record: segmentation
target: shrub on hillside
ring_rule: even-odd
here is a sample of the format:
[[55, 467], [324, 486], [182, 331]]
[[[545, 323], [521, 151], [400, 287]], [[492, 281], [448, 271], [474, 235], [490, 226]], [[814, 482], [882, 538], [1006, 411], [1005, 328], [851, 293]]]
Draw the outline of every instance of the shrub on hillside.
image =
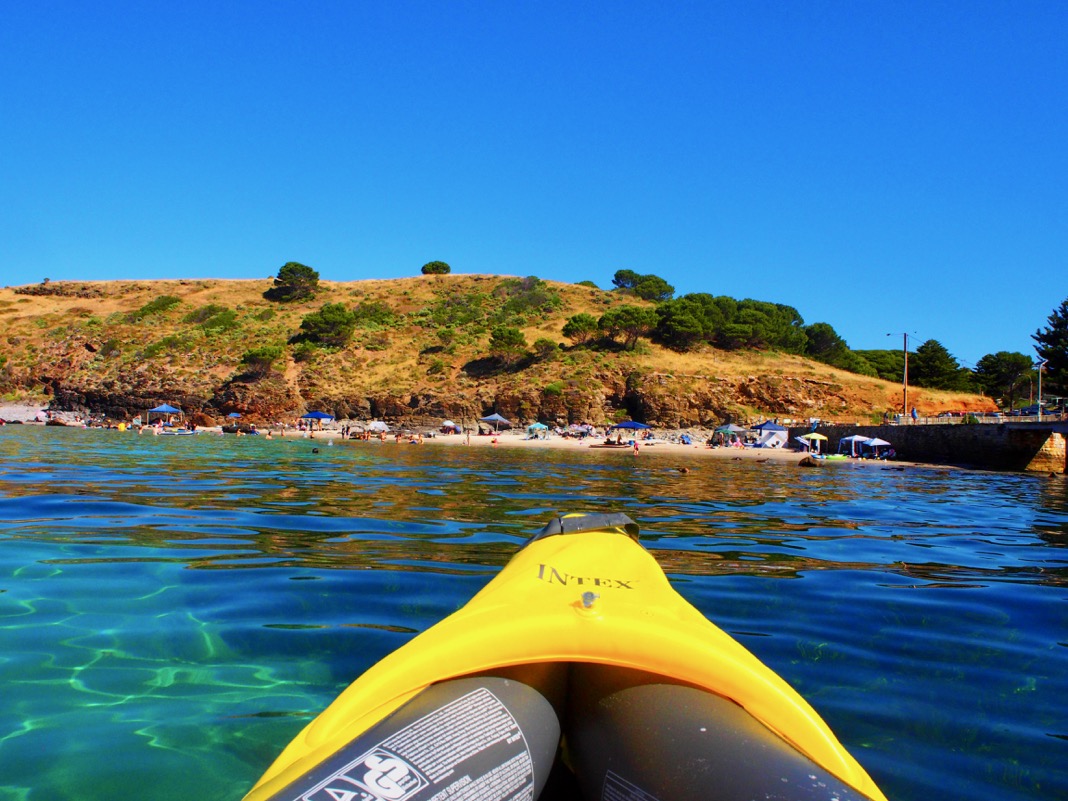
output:
[[268, 374], [276, 361], [283, 355], [283, 348], [278, 345], [268, 345], [246, 351], [240, 359], [240, 363], [249, 369], [250, 373], [257, 376], [263, 376]]
[[637, 343], [639, 336], [646, 336], [654, 329], [657, 320], [655, 308], [649, 307], [640, 307], [624, 305], [607, 310], [598, 321], [598, 327], [608, 338], [621, 343], [625, 349], [633, 349]]
[[586, 344], [598, 334], [598, 319], [589, 313], [580, 313], [570, 317], [563, 327], [562, 334], [577, 344]]
[[432, 261], [423, 265], [421, 269], [422, 274], [426, 275], [435, 274], [448, 274], [451, 272], [451, 268], [447, 263], [440, 261]]
[[327, 303], [317, 312], [310, 313], [303, 318], [300, 326], [302, 339], [323, 345], [335, 347], [344, 347], [352, 337], [356, 327], [356, 317], [343, 303]]
[[527, 343], [521, 330], [514, 327], [501, 325], [496, 327], [492, 330], [489, 344], [490, 354], [506, 364], [514, 364], [524, 357]]
[[379, 327], [389, 327], [395, 325], [398, 321], [398, 315], [387, 304], [377, 301], [360, 302], [353, 311], [355, 321], [359, 327], [372, 329]]
[[559, 343], [552, 339], [548, 338], [538, 338], [533, 344], [533, 350], [535, 358], [539, 361], [549, 361], [556, 358], [559, 355], [560, 347]]
[[658, 302], [670, 300], [675, 292], [674, 287], [661, 277], [652, 274], [642, 275], [630, 270], [618, 270], [613, 277], [613, 284], [619, 289], [631, 293], [643, 299]]
[[126, 321], [132, 323], [136, 323], [141, 321], [148, 317], [164, 312], [181, 303], [181, 299], [175, 296], [169, 295], [163, 295], [144, 305], [137, 310], [126, 315]]
[[318, 352], [317, 348], [312, 342], [302, 341], [295, 344], [292, 350], [291, 355], [295, 362], [300, 363], [307, 363], [312, 361]]
[[158, 356], [169, 353], [176, 353], [190, 350], [190, 342], [182, 337], [177, 335], [169, 335], [156, 342], [149, 344], [140, 351], [139, 356], [140, 360], [150, 360]]
[[223, 309], [199, 324], [203, 330], [209, 333], [213, 333], [235, 329], [240, 326], [235, 309]]
[[318, 289], [319, 273], [308, 266], [295, 262], [288, 262], [280, 268], [277, 276], [274, 280], [274, 285], [263, 294], [265, 298], [272, 301], [285, 302], [292, 302], [312, 298]]
[[533, 275], [522, 279], [508, 279], [501, 281], [493, 291], [493, 296], [498, 302], [496, 311], [492, 316], [492, 322], [498, 325], [521, 325], [533, 317], [541, 317], [562, 306], [562, 298], [545, 282]]
[[196, 324], [200, 324], [220, 313], [226, 310], [227, 307], [216, 304], [207, 304], [196, 309], [186, 314], [182, 319], [183, 323]]

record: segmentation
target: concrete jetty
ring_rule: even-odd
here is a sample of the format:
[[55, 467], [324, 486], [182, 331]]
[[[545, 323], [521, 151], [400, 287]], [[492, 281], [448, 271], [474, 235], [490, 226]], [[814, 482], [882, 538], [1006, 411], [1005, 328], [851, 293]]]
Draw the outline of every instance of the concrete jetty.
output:
[[[944, 424], [836, 425], [818, 426], [815, 431], [829, 437], [822, 447], [823, 453], [835, 453], [842, 438], [858, 434], [891, 442], [898, 459], [917, 462], [971, 467], [1004, 471], [1021, 471], [1066, 474], [1066, 449], [1065, 436], [1068, 432], [1068, 420], [1052, 420], [1047, 422], [1010, 422], [967, 424]], [[811, 427], [789, 429], [790, 439], [812, 431]]]

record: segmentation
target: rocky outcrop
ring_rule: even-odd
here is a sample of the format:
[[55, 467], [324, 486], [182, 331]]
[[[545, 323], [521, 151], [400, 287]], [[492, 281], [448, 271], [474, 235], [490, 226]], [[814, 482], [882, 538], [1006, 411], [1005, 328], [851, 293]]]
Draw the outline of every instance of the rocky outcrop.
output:
[[189, 413], [197, 412], [220, 419], [235, 411], [244, 418], [268, 422], [290, 419], [310, 409], [323, 409], [342, 419], [382, 419], [415, 426], [434, 426], [444, 419], [473, 421], [493, 411], [515, 421], [539, 420], [554, 424], [602, 421], [629, 417], [665, 427], [709, 427], [728, 420], [745, 419], [748, 408], [757, 407], [773, 415], [789, 416], [840, 411], [847, 403], [828, 382], [789, 376], [761, 377], [753, 376], [734, 381], [706, 376], [679, 376], [657, 372], [625, 375], [606, 372], [589, 381], [551, 384], [547, 386], [520, 385], [489, 379], [464, 386], [448, 386], [401, 391], [387, 389], [359, 394], [336, 394], [316, 385], [304, 394], [277, 372], [264, 377], [238, 376], [214, 385], [202, 375], [195, 379], [153, 371], [134, 371], [96, 385], [79, 384], [76, 373], [66, 378], [56, 373], [40, 378], [53, 395], [53, 408], [98, 413], [117, 418], [131, 417], [164, 400], [179, 405]]
[[270, 374], [261, 378], [254, 379], [250, 377], [242, 376], [224, 382], [200, 411], [226, 416], [232, 413], [241, 414], [243, 418], [272, 422], [298, 416], [305, 411], [305, 403], [296, 390], [280, 374]]
[[712, 426], [723, 421], [744, 417], [748, 408], [760, 408], [770, 415], [789, 416], [836, 414], [848, 406], [847, 401], [837, 393], [837, 386], [825, 381], [789, 376], [751, 376], [735, 381], [706, 376], [677, 376], [654, 374], [628, 380], [628, 389], [623, 398], [623, 406], [639, 420], [654, 420], [668, 427]]

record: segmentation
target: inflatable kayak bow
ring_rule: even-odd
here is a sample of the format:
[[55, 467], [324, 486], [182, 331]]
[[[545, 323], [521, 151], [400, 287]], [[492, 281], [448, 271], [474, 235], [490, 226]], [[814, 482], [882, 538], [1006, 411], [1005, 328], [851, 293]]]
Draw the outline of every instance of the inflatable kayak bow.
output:
[[566, 516], [554, 520], [526, 544], [484, 589], [462, 608], [368, 669], [291, 742], [247, 796], [246, 801], [415, 801], [585, 798], [601, 801], [674, 801], [678, 799], [866, 799], [885, 801], [885, 797], [810, 706], [790, 686], [678, 595], [653, 557], [638, 542], [638, 526], [623, 514]]

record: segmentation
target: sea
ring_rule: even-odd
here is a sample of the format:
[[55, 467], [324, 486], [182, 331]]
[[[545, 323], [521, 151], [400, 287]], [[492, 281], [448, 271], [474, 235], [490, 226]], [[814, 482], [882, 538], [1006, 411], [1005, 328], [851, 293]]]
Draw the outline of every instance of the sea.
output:
[[289, 740], [364, 669], [456, 609], [488, 582], [530, 535], [562, 511], [624, 512], [641, 525], [643, 540], [683, 596], [794, 686], [816, 709], [892, 800], [1068, 799], [1068, 480], [1058, 477], [881, 464], [837, 463], [819, 469], [662, 454], [460, 447], [227, 436], [155, 437], [120, 431], [9, 425], [0, 429], [0, 800], [5, 801], [239, 800]]

